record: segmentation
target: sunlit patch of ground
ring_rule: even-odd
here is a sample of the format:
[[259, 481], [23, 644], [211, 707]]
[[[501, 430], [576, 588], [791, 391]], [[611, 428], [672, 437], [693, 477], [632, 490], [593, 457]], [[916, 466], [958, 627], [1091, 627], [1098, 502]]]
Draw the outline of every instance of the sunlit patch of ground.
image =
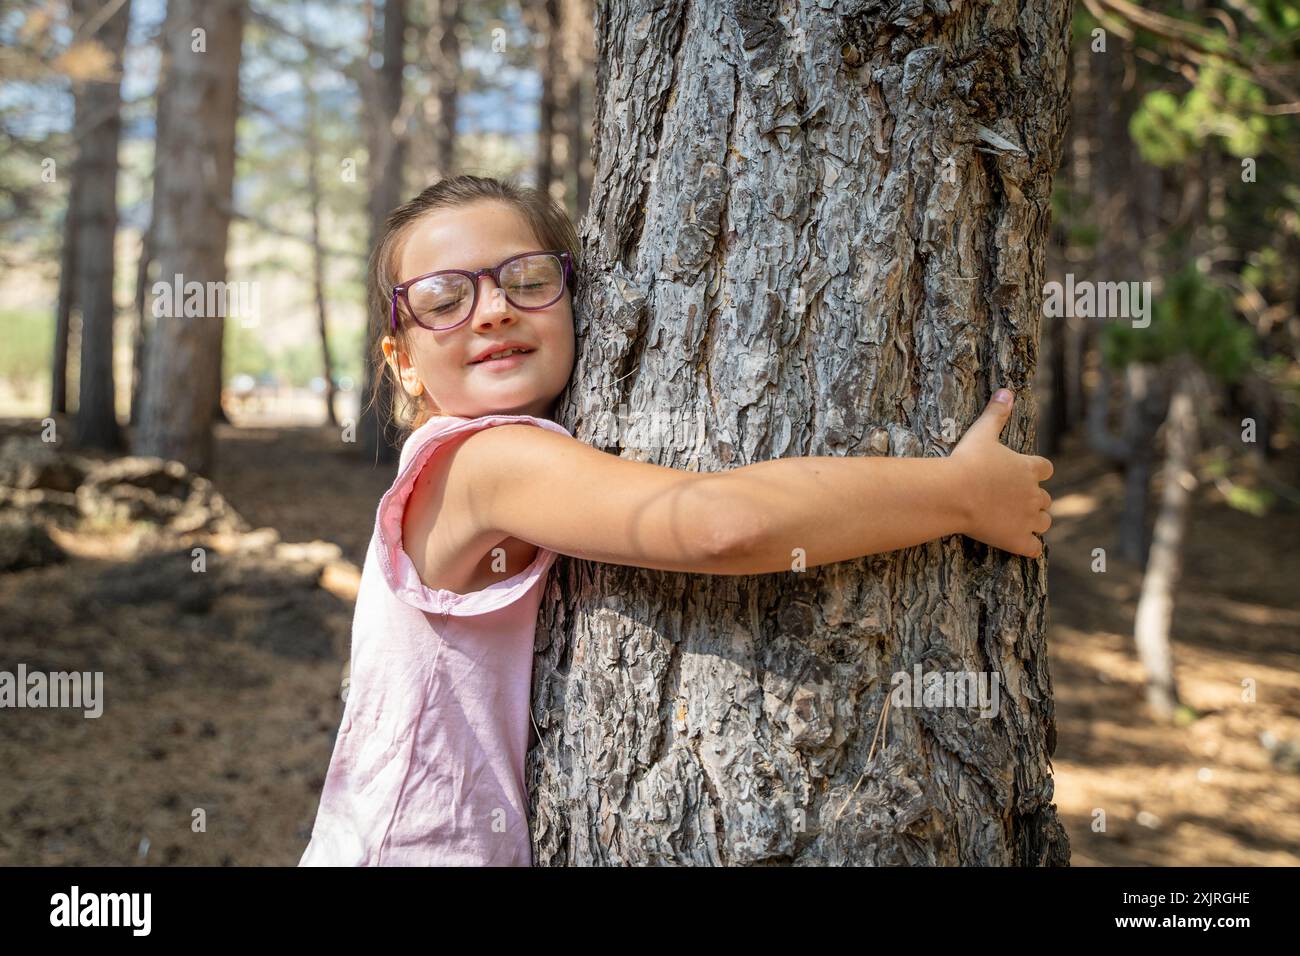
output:
[[[1121, 481], [1075, 445], [1055, 460], [1053, 526], [1049, 532], [1050, 616], [1049, 642], [1058, 727], [1055, 800], [1071, 838], [1073, 865], [1300, 865], [1300, 772], [1280, 754], [1276, 765], [1261, 736], [1300, 743], [1300, 567], [1295, 545], [1300, 538], [1300, 516], [1285, 511], [1258, 518], [1228, 507], [1212, 485], [1198, 490], [1172, 624], [1176, 673], [1181, 699], [1202, 715], [1186, 727], [1159, 727], [1146, 716], [1142, 673], [1131, 634], [1141, 580], [1140, 569], [1115, 559], [1115, 535], [1122, 496]], [[1093, 551], [1107, 549], [1107, 572], [1093, 573]]]
[[[104, 583], [121, 574], [133, 546], [126, 532], [71, 542], [69, 563], [0, 576], [0, 668], [23, 660], [31, 670], [101, 669], [105, 676], [105, 712], [98, 720], [59, 710], [0, 710], [0, 864], [294, 865], [306, 846], [339, 720], [340, 644], [350, 630], [356, 571], [336, 566], [322, 574], [308, 605], [310, 628], [291, 616], [277, 626], [276, 587], [257, 597], [240, 587], [204, 607], [114, 600]], [[1186, 728], [1158, 727], [1146, 719], [1131, 626], [1140, 574], [1113, 556], [1121, 481], [1079, 450], [1066, 450], [1048, 487], [1063, 506], [1050, 533], [1050, 655], [1057, 708], [1056, 803], [1070, 834], [1074, 865], [1300, 864], [1300, 774], [1275, 766], [1260, 734], [1300, 742], [1300, 599], [1295, 588], [1300, 517], [1283, 512], [1257, 519], [1227, 507], [1212, 487], [1199, 491], [1174, 621], [1177, 674], [1183, 698], [1203, 716]], [[392, 480], [393, 466], [374, 468], [329, 428], [220, 428], [215, 486], [254, 527], [275, 527], [285, 541], [334, 541], [355, 566], [363, 562], [379, 498]], [[1106, 574], [1089, 570], [1095, 546], [1109, 551]], [[1242, 680], [1254, 680], [1255, 702], [1244, 701]], [[1105, 811], [1105, 832], [1093, 832], [1096, 810]]]

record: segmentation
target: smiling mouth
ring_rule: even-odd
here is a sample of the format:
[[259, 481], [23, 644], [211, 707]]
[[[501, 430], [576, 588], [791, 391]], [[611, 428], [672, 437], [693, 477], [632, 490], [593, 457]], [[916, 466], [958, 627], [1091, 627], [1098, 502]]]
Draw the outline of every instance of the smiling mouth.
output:
[[469, 364], [482, 364], [494, 361], [517, 356], [532, 354], [536, 350], [530, 349], [511, 348], [485, 357]]

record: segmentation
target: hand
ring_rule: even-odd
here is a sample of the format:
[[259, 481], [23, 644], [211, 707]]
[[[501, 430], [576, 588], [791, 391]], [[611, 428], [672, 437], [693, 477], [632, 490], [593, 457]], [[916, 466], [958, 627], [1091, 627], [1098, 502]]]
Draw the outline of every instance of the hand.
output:
[[1050, 460], [1040, 456], [1019, 454], [1001, 443], [1000, 435], [1010, 415], [1015, 395], [1008, 389], [1006, 403], [992, 399], [982, 414], [965, 433], [949, 457], [957, 465], [957, 484], [966, 519], [962, 533], [989, 545], [1027, 557], [1041, 557], [1044, 543], [1036, 536], [1046, 532], [1052, 523], [1048, 510], [1052, 498], [1038, 483], [1050, 478], [1054, 470]]

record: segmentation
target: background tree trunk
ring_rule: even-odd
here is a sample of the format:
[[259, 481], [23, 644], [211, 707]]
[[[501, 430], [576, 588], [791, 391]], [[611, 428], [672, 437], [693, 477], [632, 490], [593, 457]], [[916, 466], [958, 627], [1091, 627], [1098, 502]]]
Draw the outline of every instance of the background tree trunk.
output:
[[[183, 283], [225, 282], [229, 223], [233, 181], [241, 40], [245, 10], [243, 0], [170, 0], [162, 41], [169, 66], [167, 89], [159, 92], [160, 119], [156, 154], [167, 157], [168, 172], [155, 187], [154, 237], [160, 280], [171, 286], [180, 274]], [[159, 317], [149, 338], [136, 453], [180, 460], [194, 471], [211, 474], [214, 396], [220, 393], [224, 316], [185, 317]], [[194, 30], [204, 30], [205, 52], [193, 52]]]
[[540, 75], [541, 91], [538, 107], [539, 123], [535, 180], [538, 188], [563, 204], [564, 200], [564, 168], [557, 163], [556, 144], [566, 119], [558, 110], [562, 97], [567, 101], [567, 86], [564, 64], [561, 57], [563, 41], [560, 0], [543, 0], [539, 5], [531, 7], [532, 33], [542, 38], [544, 45], [538, 53], [538, 71]]
[[53, 353], [52, 360], [51, 415], [66, 414], [68, 383], [67, 377], [69, 340], [72, 309], [76, 306], [75, 297], [77, 275], [76, 270], [76, 253], [77, 243], [75, 215], [78, 179], [74, 161], [71, 165], [68, 206], [64, 219]]
[[[158, 201], [163, 192], [162, 182], [167, 170], [167, 158], [158, 151], [158, 142], [170, 142], [171, 135], [164, 127], [171, 113], [164, 100], [168, 89], [175, 82], [169, 75], [171, 69], [170, 50], [163, 33], [159, 38], [158, 51], [160, 63], [155, 99], [155, 146], [151, 186], [149, 223], [143, 239], [140, 258], [137, 264], [134, 328], [132, 355], [133, 377], [131, 399], [130, 422], [134, 429], [139, 427], [149, 338], [154, 324], [149, 313], [151, 281], [150, 276], [156, 253], [155, 232], [159, 210]], [[165, 277], [169, 281], [174, 277]]]
[[329, 425], [338, 426], [335, 410], [336, 385], [329, 345], [326, 286], [325, 281], [325, 253], [321, 241], [323, 196], [319, 167], [321, 147], [320, 139], [318, 98], [314, 87], [316, 62], [314, 52], [307, 46], [302, 80], [305, 104], [305, 126], [307, 149], [307, 174], [313, 286], [321, 348], [325, 392], [326, 420]]
[[[946, 455], [1000, 384], [1021, 393], [1002, 440], [1021, 452], [1034, 449], [1034, 409], [1028, 387], [1036, 370], [1050, 189], [1066, 119], [1069, 3], [952, 5], [857, 2], [826, 10], [811, 0], [786, 6], [743, 0], [724, 5], [614, 0], [597, 5], [596, 177], [583, 237], [586, 281], [578, 307], [579, 369], [557, 412], [581, 440], [625, 456], [703, 472], [793, 455]], [[534, 715], [541, 740], [529, 757], [536, 864], [1067, 864], [1069, 845], [1052, 803], [1053, 698], [1045, 651], [1046, 561], [1023, 559], [955, 535], [920, 548], [807, 570], [760, 576], [684, 575], [560, 559], [539, 618]], [[894, 674], [914, 668], [997, 675], [1003, 692], [996, 718], [956, 708], [887, 708]], [[609, 415], [625, 404], [632, 421], [663, 415], [675, 432], [610, 433]]]
[[1063, 321], [1055, 321], [1044, 330], [1042, 343], [1043, 353], [1039, 369], [1040, 376], [1034, 392], [1043, 397], [1038, 436], [1038, 454], [1051, 458], [1057, 456], [1069, 427], [1067, 416], [1067, 381], [1066, 338], [1067, 324]]
[[1155, 364], [1134, 362], [1123, 368], [1124, 388], [1121, 419], [1125, 457], [1123, 462], [1125, 495], [1118, 531], [1118, 553], [1126, 560], [1138, 564], [1146, 563], [1149, 540], [1147, 533], [1150, 483], [1156, 466], [1155, 441], [1168, 407], [1169, 394], [1164, 370]]
[[[369, 193], [370, 249], [376, 246], [388, 214], [405, 199], [404, 178], [406, 143], [405, 133], [396, 129], [403, 106], [403, 70], [405, 62], [404, 38], [407, 20], [404, 0], [384, 0], [382, 32], [378, 38], [382, 52], [382, 65], [376, 70], [363, 68], [369, 152], [367, 179]], [[390, 380], [373, 362], [379, 342], [367, 336], [363, 365], [366, 377], [363, 396], [371, 395], [372, 376], [379, 375], [378, 399], [373, 406], [363, 405], [358, 430], [359, 445], [365, 459], [387, 464], [397, 461], [398, 450], [392, 429], [386, 427], [385, 417], [392, 400]]]
[[[149, 299], [149, 277], [153, 256], [153, 213], [151, 208], [150, 222], [142, 238], [140, 255], [137, 263], [135, 291], [132, 318], [132, 366], [130, 420], [132, 427], [139, 424], [140, 392], [143, 382], [143, 372], [149, 328], [146, 315]], [[155, 163], [155, 179], [161, 171], [160, 164]]]
[[593, 45], [591, 0], [563, 0], [563, 14], [565, 53], [563, 59], [568, 71], [568, 102], [565, 107], [566, 127], [568, 134], [568, 161], [572, 165], [575, 187], [570, 211], [576, 223], [585, 215], [588, 207], [593, 170], [591, 156], [591, 110], [592, 88], [591, 78], [594, 65], [591, 54]]
[[1182, 565], [1182, 552], [1195, 478], [1194, 464], [1198, 441], [1196, 403], [1208, 390], [1201, 386], [1202, 373], [1194, 361], [1180, 361], [1173, 365], [1174, 389], [1164, 426], [1166, 450], [1161, 498], [1135, 618], [1135, 642], [1146, 673], [1146, 697], [1152, 716], [1161, 721], [1172, 720], [1180, 703], [1175, 678], [1170, 630], [1175, 592]]
[[[117, 451], [122, 447], [122, 434], [116, 417], [114, 375], [114, 245], [117, 223], [118, 148], [120, 135], [121, 79], [131, 3], [123, 1], [91, 35], [112, 58], [106, 67], [112, 79], [85, 80], [77, 90], [75, 106], [78, 154], [75, 174], [81, 186], [72, 192], [76, 203], [74, 214], [76, 297], [82, 316], [75, 441], [79, 446]], [[95, 0], [78, 0], [73, 7], [79, 27], [99, 20], [103, 4]]]
[[460, 37], [459, 33], [462, 17], [462, 0], [437, 0], [429, 5], [432, 22], [428, 43], [435, 94], [427, 98], [425, 105], [425, 120], [432, 133], [433, 155], [433, 167], [427, 181], [431, 184], [441, 178], [454, 175], [456, 170], [456, 128], [459, 110], [459, 84], [462, 71]]

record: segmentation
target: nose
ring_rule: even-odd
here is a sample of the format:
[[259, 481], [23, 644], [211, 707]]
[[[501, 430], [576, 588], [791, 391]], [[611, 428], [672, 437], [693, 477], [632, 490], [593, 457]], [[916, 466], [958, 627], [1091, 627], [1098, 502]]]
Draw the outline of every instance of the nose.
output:
[[[479, 276], [480, 285], [478, 301], [471, 323], [473, 329], [492, 328], [497, 324], [506, 325], [515, 320], [510, 306], [503, 292], [490, 276]], [[484, 282], [489, 283], [485, 288]]]

